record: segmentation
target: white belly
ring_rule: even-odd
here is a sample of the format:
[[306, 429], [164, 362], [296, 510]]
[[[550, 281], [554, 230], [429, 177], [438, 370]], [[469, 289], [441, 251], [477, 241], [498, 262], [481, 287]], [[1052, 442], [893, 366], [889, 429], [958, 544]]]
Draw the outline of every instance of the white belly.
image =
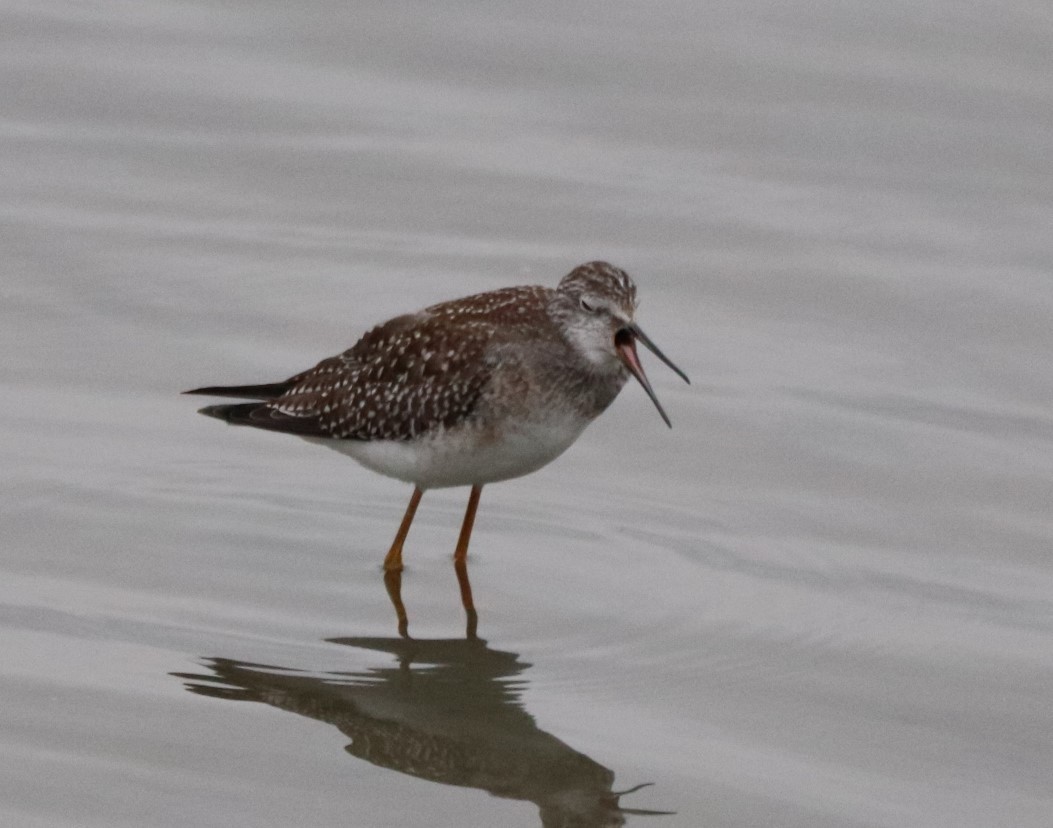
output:
[[423, 489], [485, 484], [526, 475], [542, 467], [563, 453], [580, 435], [589, 421], [574, 416], [543, 423], [525, 422], [503, 429], [499, 438], [478, 429], [443, 431], [411, 441], [362, 441], [321, 438], [305, 438], [310, 441], [348, 455], [364, 466], [381, 474], [414, 484]]

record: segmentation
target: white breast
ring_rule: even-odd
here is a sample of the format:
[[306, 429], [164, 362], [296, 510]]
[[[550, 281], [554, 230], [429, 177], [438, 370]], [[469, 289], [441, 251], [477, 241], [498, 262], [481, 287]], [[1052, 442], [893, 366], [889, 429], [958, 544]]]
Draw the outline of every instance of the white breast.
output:
[[413, 441], [362, 441], [321, 438], [306, 438], [311, 442], [336, 450], [351, 457], [364, 466], [379, 473], [414, 484], [423, 489], [485, 484], [526, 475], [546, 465], [565, 451], [580, 435], [589, 421], [579, 417], [569, 416], [503, 425], [499, 439], [491, 432], [476, 428], [441, 430]]

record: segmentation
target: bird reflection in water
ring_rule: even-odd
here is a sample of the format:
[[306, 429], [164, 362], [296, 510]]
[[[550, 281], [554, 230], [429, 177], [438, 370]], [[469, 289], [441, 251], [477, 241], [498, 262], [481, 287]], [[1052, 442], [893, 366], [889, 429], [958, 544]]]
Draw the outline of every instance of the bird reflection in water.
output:
[[[220, 657], [204, 660], [212, 674], [176, 674], [192, 692], [211, 697], [262, 703], [332, 724], [351, 740], [346, 751], [375, 765], [439, 783], [484, 790], [497, 797], [534, 802], [544, 828], [608, 828], [624, 825], [626, 814], [661, 815], [669, 812], [622, 808], [618, 798], [643, 786], [620, 792], [611, 790], [615, 773], [541, 729], [519, 700], [527, 681], [520, 676], [529, 666], [517, 654], [491, 649], [475, 635], [474, 613], [469, 613], [468, 634], [464, 639], [417, 640], [409, 637], [397, 579], [385, 580], [399, 616], [399, 638], [357, 637], [330, 639], [335, 644], [394, 655], [396, 663], [389, 667], [374, 667], [362, 672], [310, 674], [274, 666], [238, 662]], [[468, 576], [460, 576], [463, 596]]]
[[[465, 560], [456, 560], [454, 566], [458, 582], [462, 604], [466, 615], [466, 638], [470, 640], [477, 638], [478, 615], [475, 608]], [[398, 624], [397, 628], [400, 636], [404, 638], [409, 638], [408, 625], [408, 616], [401, 596], [402, 570], [386, 570], [384, 574], [385, 586], [390, 600], [395, 610]]]

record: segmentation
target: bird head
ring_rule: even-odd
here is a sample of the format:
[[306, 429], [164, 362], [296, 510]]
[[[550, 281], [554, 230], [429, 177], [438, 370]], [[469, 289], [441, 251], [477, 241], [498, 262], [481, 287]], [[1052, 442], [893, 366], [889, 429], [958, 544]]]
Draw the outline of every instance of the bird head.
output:
[[559, 320], [568, 339], [596, 372], [631, 374], [645, 390], [668, 426], [670, 421], [652, 389], [638, 356], [636, 343], [640, 342], [686, 382], [690, 382], [686, 374], [673, 364], [645, 334], [635, 320], [637, 304], [636, 285], [626, 272], [606, 262], [594, 261], [579, 266], [562, 279], [557, 289], [559, 301]]

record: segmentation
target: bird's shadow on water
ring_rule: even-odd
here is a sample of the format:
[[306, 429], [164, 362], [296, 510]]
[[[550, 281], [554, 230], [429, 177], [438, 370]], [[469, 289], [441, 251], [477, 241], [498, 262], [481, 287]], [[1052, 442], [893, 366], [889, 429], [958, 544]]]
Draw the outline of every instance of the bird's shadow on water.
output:
[[[313, 673], [216, 657], [202, 659], [208, 673], [173, 673], [193, 693], [220, 699], [261, 702], [332, 725], [351, 740], [345, 749], [349, 754], [377, 766], [443, 784], [484, 790], [497, 797], [533, 802], [539, 809], [542, 827], [605, 828], [624, 825], [626, 815], [664, 815], [672, 812], [622, 808], [619, 797], [645, 786], [640, 785], [622, 792], [613, 791], [614, 772], [539, 728], [521, 702], [528, 665], [516, 653], [494, 650], [476, 635], [474, 610], [468, 614], [468, 634], [462, 639], [419, 640], [408, 637], [405, 608], [401, 606], [400, 580], [390, 575], [385, 580], [399, 617], [399, 637], [342, 637], [328, 641], [360, 650], [389, 653], [394, 663], [357, 672]], [[468, 579], [465, 572], [462, 582], [462, 595]]]

